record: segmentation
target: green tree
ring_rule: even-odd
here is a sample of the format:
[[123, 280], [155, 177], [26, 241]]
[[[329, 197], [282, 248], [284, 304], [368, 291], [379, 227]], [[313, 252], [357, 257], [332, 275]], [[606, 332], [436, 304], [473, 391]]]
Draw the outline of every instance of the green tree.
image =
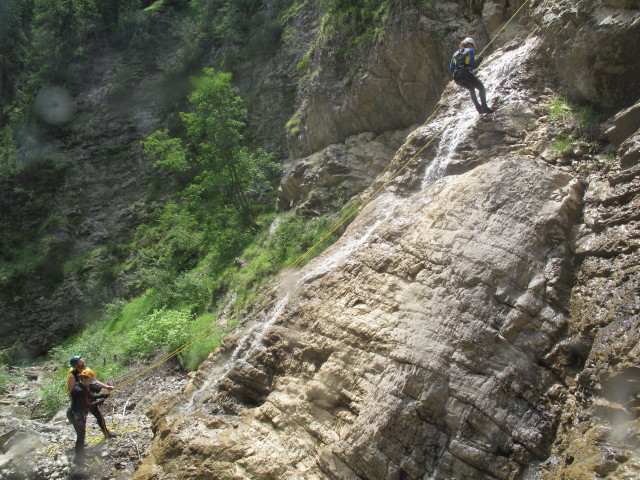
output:
[[15, 160], [17, 152], [17, 149], [14, 142], [13, 133], [13, 129], [7, 124], [0, 132], [0, 181], [5, 179], [13, 174], [15, 170]]
[[58, 75], [66, 74], [67, 67], [75, 61], [84, 59], [90, 49], [95, 43], [99, 26], [99, 18], [94, 0], [35, 0], [34, 16], [32, 24], [33, 38], [33, 44], [31, 62], [31, 68], [45, 77], [39, 80], [52, 80]]
[[154, 165], [181, 171], [191, 169], [194, 173], [194, 180], [184, 191], [185, 199], [194, 202], [203, 197], [220, 199], [223, 204], [232, 204], [246, 224], [253, 225], [254, 219], [252, 204], [261, 200], [272, 188], [269, 183], [269, 174], [278, 169], [271, 156], [260, 150], [252, 151], [244, 145], [242, 131], [245, 126], [246, 110], [236, 88], [231, 85], [231, 74], [205, 68], [203, 76], [195, 80], [196, 88], [189, 98], [194, 111], [180, 114], [186, 133], [185, 141], [169, 137], [166, 131], [155, 132], [144, 143], [145, 151], [154, 161]]
[[12, 98], [17, 80], [23, 66], [27, 44], [27, 26], [30, 16], [30, 8], [28, 0], [1, 0], [0, 5], [0, 104], [7, 105]]

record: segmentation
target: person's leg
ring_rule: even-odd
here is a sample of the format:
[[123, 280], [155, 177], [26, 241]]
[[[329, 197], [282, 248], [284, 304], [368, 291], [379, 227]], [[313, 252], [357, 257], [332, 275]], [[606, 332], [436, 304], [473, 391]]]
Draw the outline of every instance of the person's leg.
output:
[[475, 89], [477, 89], [479, 93], [481, 104], [481, 109], [479, 109], [477, 100], [474, 102], [479, 113], [490, 113], [493, 111], [487, 105], [486, 95], [486, 91], [484, 86], [480, 80], [473, 74], [469, 80], [469, 84], [474, 92], [473, 94], [475, 98]]
[[483, 113], [483, 109], [477, 98], [474, 86], [470, 83], [466, 83], [465, 86], [469, 92], [471, 100], [473, 102], [478, 113]]
[[66, 415], [68, 420], [72, 425], [72, 427], [75, 423], [75, 420], [73, 412], [71, 408], [71, 406], [69, 406], [66, 412]]
[[103, 434], [107, 439], [113, 437], [110, 433], [107, 428], [106, 423], [102, 414], [99, 406], [90, 406], [89, 409], [94, 416]]
[[86, 431], [86, 416], [80, 413], [75, 413], [73, 425], [76, 432], [75, 455], [74, 462], [79, 465], [84, 465], [84, 446]]

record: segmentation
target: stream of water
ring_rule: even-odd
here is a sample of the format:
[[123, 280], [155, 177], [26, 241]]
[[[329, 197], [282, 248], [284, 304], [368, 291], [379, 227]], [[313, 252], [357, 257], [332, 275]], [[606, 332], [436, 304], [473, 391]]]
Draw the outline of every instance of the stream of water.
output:
[[[457, 154], [456, 147], [465, 141], [474, 131], [473, 127], [479, 117], [466, 91], [462, 90], [449, 104], [449, 108], [445, 109], [433, 122], [435, 126], [434, 133], [443, 130], [434, 156], [423, 176], [422, 183], [423, 189], [443, 177], [447, 167]], [[233, 364], [245, 364], [245, 368], [252, 368], [247, 359], [257, 350], [264, 350], [263, 336], [278, 319], [284, 310], [290, 298], [290, 289], [285, 287], [269, 313], [267, 318], [264, 322], [256, 321], [251, 324], [229, 357], [208, 372], [203, 384], [187, 403], [186, 408], [203, 401], [206, 403], [218, 386], [220, 380]], [[341, 241], [326, 254], [319, 257], [302, 277], [291, 280], [295, 283], [310, 282], [331, 271], [361, 246], [377, 231], [379, 226], [394, 217], [402, 201], [390, 194], [383, 194], [376, 199], [375, 206], [376, 214], [374, 222], [359, 225], [357, 229], [351, 229], [348, 241]], [[490, 106], [500, 87], [522, 62], [536, 39], [529, 39], [517, 49], [489, 57], [479, 75], [487, 90], [487, 96]], [[508, 96], [502, 98], [500, 103], [505, 106], [511, 100]]]
[[[438, 145], [433, 159], [425, 171], [422, 181], [422, 189], [443, 177], [448, 166], [457, 154], [457, 147], [465, 143], [470, 135], [474, 134], [473, 126], [478, 120], [479, 116], [466, 90], [460, 87], [460, 91], [449, 103], [449, 108], [433, 121], [441, 125], [435, 132], [444, 129], [440, 135]], [[506, 52], [500, 52], [489, 57], [485, 62], [485, 66], [476, 74], [484, 85], [487, 93], [487, 102], [489, 106], [496, 104], [496, 98], [500, 88], [522, 63], [537, 39], [535, 36], [525, 41], [519, 48]], [[507, 105], [511, 100], [508, 94], [500, 99], [502, 105]]]

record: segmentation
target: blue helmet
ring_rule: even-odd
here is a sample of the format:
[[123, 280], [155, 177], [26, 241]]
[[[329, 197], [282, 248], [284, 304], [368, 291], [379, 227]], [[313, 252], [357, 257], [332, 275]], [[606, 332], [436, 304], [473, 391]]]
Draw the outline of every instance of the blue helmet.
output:
[[74, 356], [70, 359], [70, 364], [72, 367], [76, 365], [77, 363], [81, 358], [81, 356], [76, 356], [78, 355]]

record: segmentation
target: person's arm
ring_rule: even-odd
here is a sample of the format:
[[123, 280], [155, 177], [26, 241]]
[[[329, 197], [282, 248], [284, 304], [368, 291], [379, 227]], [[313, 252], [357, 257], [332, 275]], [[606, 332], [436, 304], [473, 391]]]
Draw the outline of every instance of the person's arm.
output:
[[76, 382], [76, 380], [74, 376], [71, 371], [68, 372], [67, 381], [67, 394], [71, 396], [73, 388]]
[[106, 389], [110, 391], [114, 389], [115, 387], [108, 385], [97, 380], [94, 381], [99, 384], [101, 387]]
[[468, 51], [468, 53], [470, 57], [470, 62], [469, 66], [473, 69], [477, 68], [478, 64], [476, 62], [474, 49], [469, 48]]
[[93, 406], [97, 406], [103, 404], [106, 398], [107, 398], [111, 395], [109, 394], [95, 394], [89, 390], [87, 392], [89, 400], [90, 400], [89, 405]]

